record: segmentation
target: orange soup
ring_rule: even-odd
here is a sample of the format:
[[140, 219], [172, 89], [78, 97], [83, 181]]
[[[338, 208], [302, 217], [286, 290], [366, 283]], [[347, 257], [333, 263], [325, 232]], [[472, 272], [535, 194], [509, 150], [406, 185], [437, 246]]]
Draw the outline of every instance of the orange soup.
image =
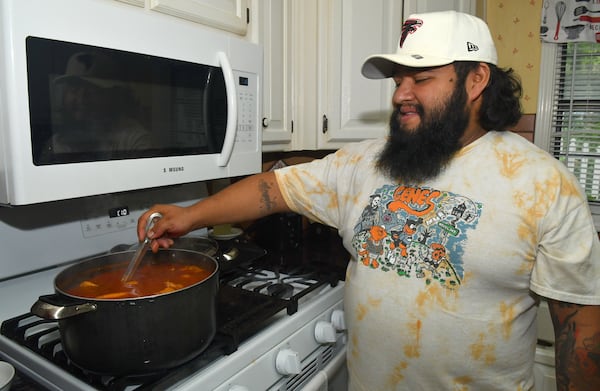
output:
[[149, 296], [167, 293], [184, 288], [204, 280], [211, 275], [212, 271], [199, 266], [173, 262], [160, 262], [162, 263], [140, 265], [130, 280], [122, 283], [121, 279], [125, 271], [125, 268], [115, 268], [100, 272], [69, 289], [65, 290], [69, 295], [98, 299], [122, 299]]

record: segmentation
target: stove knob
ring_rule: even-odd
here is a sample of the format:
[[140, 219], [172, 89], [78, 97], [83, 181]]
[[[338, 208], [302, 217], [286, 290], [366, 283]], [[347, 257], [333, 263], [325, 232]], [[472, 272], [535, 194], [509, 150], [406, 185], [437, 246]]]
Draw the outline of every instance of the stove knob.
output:
[[335, 330], [339, 332], [345, 331], [347, 330], [345, 322], [345, 316], [344, 311], [340, 309], [337, 309], [332, 312], [331, 317], [331, 322]]
[[230, 391], [250, 391], [247, 387], [239, 385], [233, 385], [227, 390]]
[[318, 321], [315, 326], [315, 330], [314, 332], [316, 341], [321, 344], [330, 344], [336, 342], [336, 332], [333, 326], [330, 322], [324, 321]]
[[301, 365], [300, 358], [298, 353], [290, 349], [283, 349], [277, 353], [275, 365], [277, 372], [283, 375], [295, 375], [301, 373]]

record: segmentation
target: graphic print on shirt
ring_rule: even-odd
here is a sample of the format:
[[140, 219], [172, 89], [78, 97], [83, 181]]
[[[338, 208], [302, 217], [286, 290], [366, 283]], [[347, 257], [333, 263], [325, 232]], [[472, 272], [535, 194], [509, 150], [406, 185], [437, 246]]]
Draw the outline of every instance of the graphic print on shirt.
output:
[[462, 258], [464, 245], [468, 231], [475, 228], [481, 215], [482, 205], [466, 197], [444, 191], [423, 187], [385, 185], [370, 196], [369, 204], [365, 207], [354, 229], [353, 245], [358, 255], [358, 261], [369, 267], [386, 272], [392, 271], [403, 277], [424, 279], [427, 284], [437, 281], [446, 288], [455, 289], [460, 285], [464, 275]]

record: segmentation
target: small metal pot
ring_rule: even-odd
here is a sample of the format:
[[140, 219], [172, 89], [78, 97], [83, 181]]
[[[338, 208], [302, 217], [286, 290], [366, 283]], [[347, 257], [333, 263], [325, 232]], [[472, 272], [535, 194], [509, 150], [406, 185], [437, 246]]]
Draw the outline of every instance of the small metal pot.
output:
[[167, 293], [136, 298], [103, 300], [78, 297], [66, 293], [67, 289], [108, 268], [126, 268], [135, 251], [126, 251], [100, 256], [83, 261], [60, 272], [54, 280], [55, 294], [43, 296], [33, 305], [31, 311], [42, 318], [58, 320], [63, 349], [72, 362], [83, 369], [97, 373], [115, 375], [138, 375], [170, 368], [188, 361], [205, 350], [214, 337], [216, 330], [216, 298], [218, 290], [218, 262], [208, 255], [194, 251], [178, 249], [162, 249], [155, 253], [149, 252], [143, 257], [142, 263], [178, 262], [204, 267], [212, 271], [209, 277], [193, 285]]

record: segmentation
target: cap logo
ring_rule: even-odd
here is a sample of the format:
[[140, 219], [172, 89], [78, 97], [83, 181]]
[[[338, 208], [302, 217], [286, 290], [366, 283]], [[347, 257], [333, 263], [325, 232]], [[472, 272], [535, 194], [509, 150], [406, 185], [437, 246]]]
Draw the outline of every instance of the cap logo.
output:
[[417, 31], [417, 29], [423, 25], [423, 21], [419, 19], [407, 19], [404, 23], [402, 27], [402, 32], [399, 43], [399, 46], [401, 49], [408, 35], [413, 33]]
[[472, 43], [467, 41], [467, 51], [469, 52], [478, 51], [479, 49], [480, 48], [476, 45]]

